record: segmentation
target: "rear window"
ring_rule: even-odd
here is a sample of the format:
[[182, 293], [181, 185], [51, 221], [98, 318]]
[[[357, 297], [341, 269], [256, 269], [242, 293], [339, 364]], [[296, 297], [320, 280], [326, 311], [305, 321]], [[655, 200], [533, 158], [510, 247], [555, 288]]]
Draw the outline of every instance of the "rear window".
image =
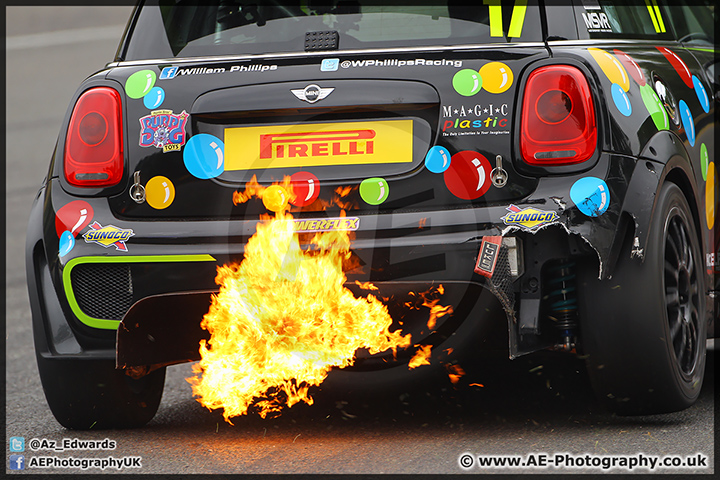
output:
[[310, 0], [284, 0], [255, 2], [238, 0], [207, 2], [199, 5], [197, 0], [163, 0], [143, 5], [128, 43], [124, 60], [224, 55], [265, 54], [319, 50], [345, 50], [360, 49], [538, 41], [542, 40], [539, 9], [536, 0], [485, 0], [480, 5], [461, 0], [424, 2], [416, 0], [403, 4], [372, 1], [339, 0], [319, 4]]

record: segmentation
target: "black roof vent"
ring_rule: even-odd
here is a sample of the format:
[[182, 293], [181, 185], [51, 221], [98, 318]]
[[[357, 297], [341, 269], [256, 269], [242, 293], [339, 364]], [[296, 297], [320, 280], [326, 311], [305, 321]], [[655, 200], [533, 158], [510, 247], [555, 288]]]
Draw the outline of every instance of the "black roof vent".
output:
[[305, 37], [305, 51], [330, 50], [337, 50], [339, 43], [339, 36], [338, 31], [333, 30], [329, 31], [322, 31], [306, 32]]

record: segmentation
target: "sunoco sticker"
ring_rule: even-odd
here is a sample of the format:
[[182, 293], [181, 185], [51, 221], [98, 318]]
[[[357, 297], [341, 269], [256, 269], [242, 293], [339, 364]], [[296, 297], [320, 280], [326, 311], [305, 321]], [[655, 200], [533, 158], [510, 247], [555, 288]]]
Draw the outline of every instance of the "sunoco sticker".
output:
[[556, 212], [550, 211], [544, 211], [533, 208], [527, 208], [521, 209], [514, 205], [510, 205], [507, 209], [510, 213], [501, 218], [505, 225], [519, 227], [530, 231], [534, 231], [548, 224], [553, 222], [559, 218]]

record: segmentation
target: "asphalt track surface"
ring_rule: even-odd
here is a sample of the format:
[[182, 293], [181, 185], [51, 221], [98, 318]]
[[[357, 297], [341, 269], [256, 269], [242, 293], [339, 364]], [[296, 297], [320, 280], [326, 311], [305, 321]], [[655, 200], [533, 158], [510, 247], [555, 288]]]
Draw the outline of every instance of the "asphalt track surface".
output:
[[[23, 454], [27, 465], [33, 457], [52, 457], [68, 463], [69, 459], [141, 457], [141, 467], [123, 470], [132, 473], [188, 474], [275, 473], [373, 474], [386, 473], [424, 474], [497, 473], [714, 473], [714, 395], [715, 351], [709, 352], [706, 382], [698, 403], [686, 411], [664, 415], [624, 418], [605, 413], [594, 398], [581, 360], [548, 352], [513, 360], [489, 358], [464, 366], [466, 374], [456, 387], [443, 376], [404, 388], [381, 389], [324, 387], [315, 394], [315, 405], [297, 405], [277, 418], [241, 417], [228, 425], [218, 411], [210, 412], [194, 400], [186, 378], [192, 374], [189, 364], [169, 368], [163, 400], [156, 418], [144, 429], [77, 432], [65, 430], [55, 421], [44, 399], [34, 358], [24, 267], [25, 228], [31, 203], [44, 176], [70, 98], [81, 81], [112, 59], [131, 8], [125, 7], [7, 7], [6, 246], [6, 402], [6, 463], [13, 454]], [[602, 458], [644, 458], [701, 458], [694, 468], [665, 468], [603, 469]], [[34, 439], [58, 442], [78, 440], [114, 440], [114, 450], [51, 450], [48, 443], [33, 452]], [[84, 470], [76, 466], [11, 470], [9, 463], [7, 473], [116, 473], [114, 468]], [[479, 467], [477, 456], [519, 457], [527, 466], [515, 468]], [[23, 437], [26, 445], [24, 453], [11, 452], [10, 437]], [[548, 459], [565, 461], [561, 469], [541, 465]], [[475, 457], [467, 470], [459, 464], [465, 453]]]

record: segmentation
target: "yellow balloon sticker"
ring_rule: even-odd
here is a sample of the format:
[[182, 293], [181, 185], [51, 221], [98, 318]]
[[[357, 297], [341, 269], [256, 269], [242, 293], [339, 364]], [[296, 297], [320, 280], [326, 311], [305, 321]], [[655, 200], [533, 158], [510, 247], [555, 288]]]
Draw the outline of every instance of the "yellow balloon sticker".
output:
[[611, 54], [599, 48], [591, 47], [588, 50], [612, 84], [613, 83], [618, 84], [626, 93], [629, 89], [629, 77], [627, 72], [623, 66], [617, 58]]
[[715, 196], [716, 180], [716, 175], [714, 162], [709, 162], [707, 170], [707, 176], [705, 196], [706, 204], [706, 215], [708, 228], [713, 229], [715, 221], [715, 214], [716, 200]]
[[507, 65], [501, 62], [491, 62], [480, 68], [479, 72], [482, 78], [482, 87], [491, 93], [496, 94], [503, 93], [509, 89], [513, 82], [513, 72]]
[[270, 185], [262, 194], [262, 202], [269, 211], [278, 212], [285, 210], [288, 205], [290, 196], [284, 188], [278, 185]]
[[171, 205], [174, 200], [175, 194], [175, 189], [173, 183], [167, 178], [163, 176], [157, 176], [150, 179], [145, 187], [147, 203], [153, 208], [158, 209], [164, 209]]

